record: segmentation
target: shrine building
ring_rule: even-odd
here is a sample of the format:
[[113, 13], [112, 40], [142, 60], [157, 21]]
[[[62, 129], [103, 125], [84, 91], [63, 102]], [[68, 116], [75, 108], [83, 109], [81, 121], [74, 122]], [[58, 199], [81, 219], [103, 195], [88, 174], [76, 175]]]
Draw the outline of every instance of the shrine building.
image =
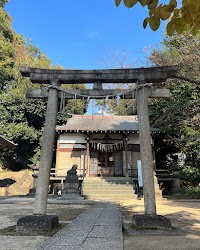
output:
[[[78, 175], [89, 176], [95, 176], [130, 177], [137, 176], [137, 160], [140, 160], [140, 151], [139, 130], [137, 116], [121, 116], [87, 115], [73, 115], [71, 119], [70, 117], [65, 125], [57, 126], [56, 130], [59, 134], [57, 143], [56, 162], [55, 168], [57, 176], [65, 176], [67, 171], [71, 168], [73, 164], [78, 164]], [[152, 133], [156, 132], [157, 129], [150, 128]]]

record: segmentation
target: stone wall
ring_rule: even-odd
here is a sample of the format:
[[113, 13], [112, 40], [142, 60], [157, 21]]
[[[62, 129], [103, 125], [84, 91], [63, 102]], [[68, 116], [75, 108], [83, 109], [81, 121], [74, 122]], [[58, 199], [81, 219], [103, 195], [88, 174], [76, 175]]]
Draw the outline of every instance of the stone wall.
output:
[[0, 196], [6, 196], [21, 195], [25, 195], [29, 193], [29, 189], [32, 188], [33, 182], [32, 172], [30, 171], [11, 172], [2, 172], [4, 171], [0, 172]]

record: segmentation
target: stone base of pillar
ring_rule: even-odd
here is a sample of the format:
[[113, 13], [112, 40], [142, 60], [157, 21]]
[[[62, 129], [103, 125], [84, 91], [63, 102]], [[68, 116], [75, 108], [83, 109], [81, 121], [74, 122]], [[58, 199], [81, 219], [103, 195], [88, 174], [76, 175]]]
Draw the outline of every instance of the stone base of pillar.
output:
[[32, 188], [28, 191], [30, 192], [26, 195], [31, 196], [35, 196], [36, 192], [36, 188]]
[[[80, 191], [78, 188], [79, 187], [75, 185], [77, 184], [70, 184], [70, 186], [71, 187], [67, 188], [64, 189], [62, 194], [60, 198], [59, 196], [57, 199], [62, 200], [82, 200], [85, 198], [81, 196]], [[73, 187], [74, 185], [74, 189]]]
[[170, 220], [163, 216], [159, 215], [153, 215], [139, 214], [137, 215], [133, 215], [132, 223], [135, 227], [137, 229], [172, 229], [171, 223]]
[[31, 215], [20, 218], [17, 222], [16, 231], [20, 233], [21, 234], [33, 234], [42, 231], [48, 231], [53, 229], [58, 226], [59, 226], [59, 221], [58, 216], [54, 215]]
[[73, 194], [62, 194], [62, 196], [57, 198], [59, 200], [82, 200], [85, 198], [81, 196], [82, 195], [75, 193], [71, 193]]

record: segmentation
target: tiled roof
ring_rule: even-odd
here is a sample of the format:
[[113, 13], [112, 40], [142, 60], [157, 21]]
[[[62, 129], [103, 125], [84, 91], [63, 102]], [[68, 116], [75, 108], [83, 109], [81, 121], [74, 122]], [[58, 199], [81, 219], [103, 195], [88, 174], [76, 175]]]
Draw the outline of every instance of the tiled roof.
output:
[[[92, 115], [73, 115], [72, 118], [68, 119], [67, 124], [65, 125], [55, 127], [57, 131], [87, 131], [138, 131], [139, 129], [138, 125], [137, 116], [112, 116]], [[157, 129], [151, 129], [153, 131]]]

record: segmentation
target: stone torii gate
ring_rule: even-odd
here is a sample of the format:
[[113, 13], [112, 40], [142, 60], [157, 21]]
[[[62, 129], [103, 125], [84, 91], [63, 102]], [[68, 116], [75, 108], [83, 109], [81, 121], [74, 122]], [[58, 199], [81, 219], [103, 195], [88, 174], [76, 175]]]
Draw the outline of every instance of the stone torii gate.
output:
[[[148, 98], [165, 98], [170, 96], [169, 90], [165, 89], [155, 89], [149, 86], [154, 84], [152, 83], [162, 82], [169, 78], [175, 77], [179, 66], [166, 66], [164, 67], [141, 68], [119, 69], [95, 70], [54, 70], [34, 68], [20, 68], [21, 75], [30, 78], [31, 83], [49, 84], [49, 90], [31, 90], [27, 91], [27, 98], [48, 98], [41, 154], [39, 172], [36, 191], [35, 201], [33, 215], [24, 217], [18, 220], [17, 225], [17, 229], [31, 228], [34, 220], [34, 230], [38, 229], [50, 229], [58, 225], [58, 216], [46, 215], [47, 201], [50, 172], [52, 161], [56, 124], [57, 120], [58, 100], [60, 96], [60, 88], [61, 84], [94, 83], [93, 90], [71, 90], [78, 100], [79, 95], [93, 96], [92, 98], [100, 99], [110, 95], [117, 95], [123, 91], [114, 89], [102, 90], [102, 83], [136, 83], [136, 91], [126, 92], [122, 98], [127, 99], [136, 98], [137, 104], [137, 111], [139, 126], [140, 147], [142, 167], [143, 187], [145, 215], [156, 216], [156, 207], [154, 182], [153, 163], [150, 129], [148, 109]], [[65, 98], [72, 99], [72, 94], [65, 92]], [[40, 228], [43, 222], [45, 228]]]

